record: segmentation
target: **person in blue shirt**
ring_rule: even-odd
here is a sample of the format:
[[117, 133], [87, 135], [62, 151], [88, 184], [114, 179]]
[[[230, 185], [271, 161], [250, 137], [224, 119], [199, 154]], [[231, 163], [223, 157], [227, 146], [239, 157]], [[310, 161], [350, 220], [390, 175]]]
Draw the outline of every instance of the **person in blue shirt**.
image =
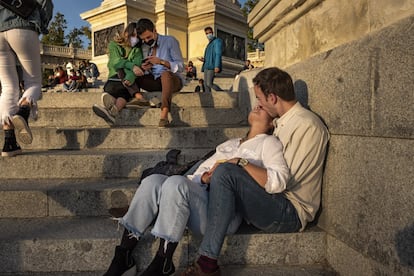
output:
[[204, 78], [205, 92], [211, 92], [211, 88], [217, 91], [222, 91], [222, 89], [214, 83], [214, 79], [216, 74], [222, 72], [222, 54], [223, 44], [222, 39], [214, 36], [213, 29], [210, 27], [206, 27], [204, 30], [207, 38], [209, 42], [205, 50], [204, 57], [198, 59], [203, 62], [201, 71], [204, 72]]
[[[161, 109], [159, 127], [169, 127], [171, 125], [168, 119], [168, 113], [170, 112], [172, 95], [181, 90], [185, 81], [183, 76], [184, 66], [183, 59], [179, 44], [176, 38], [171, 36], [158, 34], [152, 21], [146, 18], [138, 20], [136, 30], [138, 35], [143, 42], [142, 48], [144, 59], [141, 66], [134, 66], [133, 70], [136, 75], [139, 76], [136, 80], [137, 86], [147, 91], [162, 91], [161, 102]], [[133, 100], [128, 105], [134, 104]], [[144, 75], [140, 76], [143, 73]]]

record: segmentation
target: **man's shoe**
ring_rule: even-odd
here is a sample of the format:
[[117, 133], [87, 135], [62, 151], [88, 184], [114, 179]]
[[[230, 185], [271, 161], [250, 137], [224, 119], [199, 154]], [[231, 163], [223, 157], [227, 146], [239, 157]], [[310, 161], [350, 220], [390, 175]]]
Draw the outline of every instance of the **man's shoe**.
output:
[[96, 104], [94, 104], [92, 108], [95, 114], [100, 117], [104, 119], [107, 123], [112, 124], [110, 125], [115, 124], [116, 117], [117, 117], [119, 112], [118, 111], [115, 105], [114, 107], [113, 105], [112, 109], [108, 109], [103, 106]]
[[145, 108], [150, 107], [150, 102], [144, 99], [140, 99], [134, 98], [126, 104], [126, 107], [129, 108]]
[[157, 98], [159, 97], [154, 96], [154, 97], [150, 99], [149, 103], [152, 108], [157, 108], [161, 107], [161, 101]]
[[115, 106], [116, 100], [117, 99], [108, 93], [104, 92], [101, 96], [102, 105], [109, 110], [114, 106]]
[[157, 253], [156, 255], [150, 264], [147, 268], [141, 275], [142, 276], [152, 276], [156, 275], [159, 276], [170, 275], [174, 273], [175, 272], [175, 268], [174, 264], [170, 261], [168, 261], [165, 257], [159, 256]]
[[182, 272], [181, 276], [221, 276], [221, 272], [219, 266], [218, 269], [215, 271], [210, 273], [206, 273], [201, 270], [201, 268], [197, 262], [194, 262], [194, 263], [183, 272]]
[[167, 120], [169, 119], [160, 119], [158, 127], [162, 128], [166, 128], [171, 126], [171, 123]]
[[5, 140], [3, 149], [1, 155], [3, 157], [13, 157], [17, 155], [22, 153], [22, 151], [15, 139], [11, 139], [6, 137]]
[[119, 276], [130, 269], [135, 266], [135, 261], [132, 256], [132, 251], [126, 249], [119, 246], [118, 245], [115, 249], [115, 254], [110, 265], [110, 266], [104, 276]]

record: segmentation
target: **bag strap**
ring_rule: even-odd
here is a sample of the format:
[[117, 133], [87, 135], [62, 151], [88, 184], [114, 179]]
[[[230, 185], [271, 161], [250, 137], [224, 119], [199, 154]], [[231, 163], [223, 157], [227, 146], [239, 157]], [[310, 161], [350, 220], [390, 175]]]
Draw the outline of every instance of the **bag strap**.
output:
[[0, 0], [0, 5], [8, 9], [24, 19], [27, 19], [39, 5], [37, 1], [35, 0]]

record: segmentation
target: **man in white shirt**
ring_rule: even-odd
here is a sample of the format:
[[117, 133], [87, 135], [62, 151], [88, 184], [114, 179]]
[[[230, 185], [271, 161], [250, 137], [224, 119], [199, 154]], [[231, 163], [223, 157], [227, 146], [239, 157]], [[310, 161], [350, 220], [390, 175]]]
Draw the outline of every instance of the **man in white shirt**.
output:
[[288, 73], [274, 67], [261, 70], [253, 80], [256, 97], [258, 101], [258, 107], [264, 110], [273, 117], [275, 126], [274, 135], [279, 138], [283, 146], [283, 154], [292, 175], [284, 190], [267, 191], [258, 180], [266, 178], [269, 172], [259, 168], [241, 158], [237, 165], [225, 163], [217, 167], [211, 177], [208, 213], [208, 223], [202, 243], [199, 250], [200, 258], [181, 275], [221, 275], [217, 261], [225, 237], [228, 224], [235, 213], [240, 212], [246, 221], [259, 229], [269, 232], [292, 232], [303, 231], [307, 223], [313, 220], [320, 205], [323, 168], [329, 136], [327, 129], [317, 115], [302, 107], [296, 99], [292, 80]]

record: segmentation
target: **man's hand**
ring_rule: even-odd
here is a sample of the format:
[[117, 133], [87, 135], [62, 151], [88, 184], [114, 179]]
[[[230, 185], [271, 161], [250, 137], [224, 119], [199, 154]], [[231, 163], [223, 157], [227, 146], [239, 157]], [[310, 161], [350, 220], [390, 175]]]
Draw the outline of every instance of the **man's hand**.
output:
[[217, 73], [221, 72], [220, 71], [220, 69], [216, 67], [215, 69], [214, 67], [214, 72]]
[[148, 62], [150, 61], [145, 61], [147, 62], [142, 63], [141, 67], [144, 71], [148, 71], [151, 70], [152, 66], [153, 66], [152, 63]]

